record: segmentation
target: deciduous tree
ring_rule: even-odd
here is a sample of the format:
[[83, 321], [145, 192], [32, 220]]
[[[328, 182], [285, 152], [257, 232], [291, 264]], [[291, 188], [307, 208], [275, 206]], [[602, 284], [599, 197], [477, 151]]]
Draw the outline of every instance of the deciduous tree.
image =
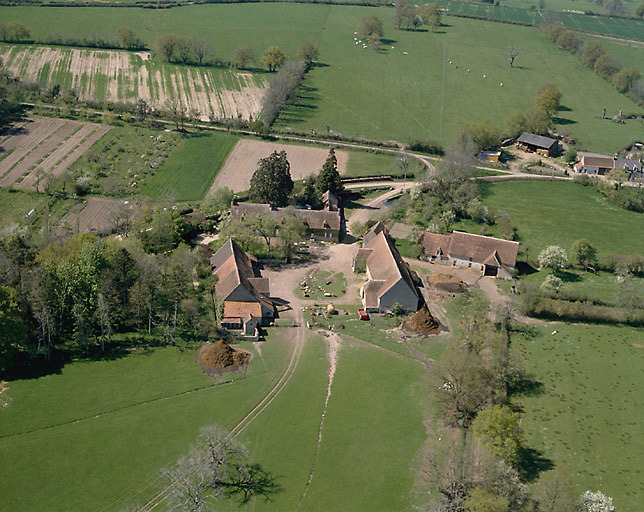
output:
[[251, 46], [247, 45], [242, 45], [237, 48], [234, 53], [234, 59], [237, 63], [239, 68], [245, 68], [247, 65], [255, 60], [254, 52]]
[[538, 92], [535, 98], [535, 106], [536, 106], [546, 112], [549, 116], [553, 116], [561, 107], [561, 93], [556, 86], [549, 84], [545, 84], [539, 88]]
[[520, 51], [519, 47], [513, 44], [508, 47], [507, 51], [507, 55], [510, 67], [512, 68], [515, 61], [519, 56], [520, 55]]
[[374, 37], [380, 38], [384, 37], [384, 25], [381, 19], [374, 15], [370, 15], [362, 18], [359, 23], [357, 30], [359, 39], [368, 40], [369, 38]]
[[521, 444], [521, 435], [519, 427], [519, 415], [506, 406], [493, 404], [480, 411], [472, 424], [473, 431], [480, 443], [494, 455], [500, 458], [510, 466], [516, 466], [519, 460]]
[[300, 47], [297, 53], [297, 57], [301, 59], [308, 65], [317, 59], [319, 53], [318, 49], [314, 44], [309, 41], [305, 41]]
[[549, 246], [541, 251], [538, 256], [538, 262], [541, 267], [547, 267], [552, 269], [553, 273], [567, 266], [568, 262], [566, 251], [558, 246]]
[[154, 49], [156, 53], [164, 57], [167, 62], [171, 61], [174, 55], [177, 44], [177, 37], [172, 34], [165, 34], [160, 36], [155, 40]]
[[585, 269], [596, 264], [597, 260], [597, 250], [588, 239], [581, 239], [574, 242], [571, 248], [571, 254], [573, 263], [581, 268]]
[[286, 59], [286, 55], [276, 46], [269, 46], [264, 52], [259, 62], [269, 70], [267, 71], [274, 71], [280, 67], [284, 63]]
[[117, 28], [115, 32], [119, 45], [123, 48], [128, 49], [132, 48], [135, 44], [137, 40], [135, 33], [132, 29], [126, 26], [122, 26]]
[[202, 39], [194, 38], [192, 41], [192, 50], [196, 57], [199, 64], [203, 64], [204, 60], [212, 53], [212, 48], [210, 43], [207, 39]]
[[420, 18], [423, 22], [429, 26], [432, 31], [434, 31], [440, 26], [441, 22], [441, 12], [437, 5], [433, 3], [430, 3], [421, 5], [418, 9]]

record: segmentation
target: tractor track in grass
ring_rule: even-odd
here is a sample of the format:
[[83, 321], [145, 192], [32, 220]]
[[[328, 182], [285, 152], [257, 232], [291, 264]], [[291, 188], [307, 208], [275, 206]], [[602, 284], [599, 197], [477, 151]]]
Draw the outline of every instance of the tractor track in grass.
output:
[[[295, 372], [300, 360], [306, 336], [306, 329], [303, 325], [303, 316], [301, 311], [297, 309], [295, 311], [296, 322], [300, 325], [296, 328], [293, 351], [287, 367], [278, 381], [258, 404], [241, 420], [230, 430], [232, 438], [236, 437], [256, 418], [267, 408], [286, 386]], [[143, 506], [137, 509], [138, 512], [149, 512], [165, 501], [170, 494], [175, 484], [171, 483], [159, 492]]]

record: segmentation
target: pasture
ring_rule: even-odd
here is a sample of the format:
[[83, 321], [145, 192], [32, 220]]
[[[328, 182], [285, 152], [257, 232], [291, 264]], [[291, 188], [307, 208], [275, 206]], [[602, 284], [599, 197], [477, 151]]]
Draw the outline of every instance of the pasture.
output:
[[[9, 381], [7, 393], [11, 400], [0, 418], [0, 453], [5, 473], [0, 483], [3, 510], [36, 510], [59, 507], [69, 510], [94, 510], [115, 511], [140, 507], [151, 501], [164, 511], [164, 499], [155, 497], [167, 486], [158, 470], [173, 463], [193, 442], [201, 426], [216, 423], [231, 429], [269, 393], [286, 369], [292, 348], [291, 328], [273, 328], [259, 350], [248, 343], [241, 346], [254, 354], [247, 376], [231, 375], [220, 386], [204, 375], [195, 361], [197, 346], [141, 349], [101, 361], [78, 361], [63, 367], [60, 371], [37, 378]], [[243, 428], [238, 438], [248, 445], [253, 457], [280, 488], [267, 502], [260, 496], [248, 503], [251, 508], [265, 510], [294, 510], [301, 501], [306, 510], [328, 510], [329, 502], [337, 509], [356, 511], [398, 511], [407, 507], [414, 478], [409, 466], [425, 437], [422, 419], [422, 399], [418, 386], [424, 368], [412, 359], [360, 342], [341, 338], [321, 439], [319, 435], [330, 369], [325, 338], [310, 333], [291, 378], [265, 409]], [[219, 503], [221, 510], [239, 510], [239, 501], [233, 499]], [[41, 467], [41, 479], [33, 479], [33, 467]]]
[[559, 245], [568, 251], [574, 241], [585, 238], [591, 241], [600, 253], [612, 252], [622, 254], [642, 254], [644, 250], [644, 215], [625, 210], [613, 204], [595, 190], [576, 183], [547, 181], [514, 181], [483, 185], [481, 190], [483, 202], [488, 206], [507, 213], [511, 221], [517, 228], [518, 239], [521, 243], [520, 250], [533, 261], [542, 249], [550, 245]]
[[36, 82], [45, 88], [58, 84], [63, 91], [73, 89], [81, 100], [133, 103], [142, 98], [154, 109], [167, 109], [170, 101], [178, 101], [194, 117], [204, 120], [240, 117], [247, 119], [258, 115], [261, 109], [261, 100], [265, 83], [261, 75], [216, 68], [180, 66], [151, 61], [149, 52], [137, 52], [79, 49], [39, 46], [15, 46], [1, 45], [0, 57], [9, 71], [27, 82]]
[[[250, 139], [242, 139], [236, 144], [211, 187], [211, 191], [221, 187], [228, 187], [234, 192], [241, 192], [249, 189], [250, 181], [253, 174], [258, 167], [258, 160], [270, 156], [273, 151], [286, 151], [287, 159], [290, 164], [290, 172], [294, 181], [301, 180], [318, 173], [321, 169], [329, 153], [328, 148], [269, 142]], [[339, 174], [345, 174], [349, 157], [347, 152], [342, 150], [337, 150], [336, 155]]]
[[15, 224], [22, 226], [30, 224], [41, 226], [48, 223], [55, 224], [68, 210], [75, 200], [69, 199], [65, 199], [42, 195], [35, 192], [0, 188], [0, 225], [4, 226]]
[[[327, 128], [342, 134], [384, 140], [435, 139], [449, 146], [462, 123], [488, 119], [501, 127], [513, 112], [531, 107], [537, 88], [545, 82], [554, 84], [562, 91], [564, 107], [556, 128], [570, 131], [588, 150], [612, 152], [640, 137], [644, 132], [641, 122], [630, 120], [623, 126], [601, 119], [602, 106], [613, 116], [619, 111], [642, 112], [640, 107], [582, 64], [578, 59], [552, 44], [535, 28], [446, 16], [443, 27], [436, 32], [395, 30], [391, 24], [394, 9], [347, 6], [263, 3], [259, 4], [196, 5], [164, 10], [83, 8], [1, 7], [0, 15], [8, 21], [22, 21], [37, 35], [52, 30], [68, 30], [74, 26], [83, 26], [85, 31], [111, 33], [122, 24], [136, 27], [139, 35], [150, 45], [158, 35], [169, 32], [209, 39], [219, 58], [230, 59], [238, 45], [251, 44], [257, 57], [267, 46], [277, 45], [289, 56], [294, 56], [300, 44], [307, 40], [318, 42], [321, 62], [309, 72], [294, 104], [281, 115], [277, 122], [281, 128], [325, 132]], [[371, 14], [382, 16], [385, 25], [387, 41], [379, 53], [355, 43], [353, 34], [361, 17]], [[506, 48], [512, 44], [521, 45], [521, 54], [513, 69], [506, 61]]]
[[159, 167], [147, 178], [138, 191], [143, 195], [155, 199], [161, 198], [176, 201], [193, 201], [203, 199], [216, 178], [233, 147], [238, 143], [239, 138], [233, 134], [218, 132], [201, 132], [184, 136]]
[[583, 491], [600, 489], [607, 495], [612, 496], [617, 510], [633, 512], [641, 510], [644, 505], [644, 482], [641, 477], [641, 454], [644, 449], [644, 412], [641, 406], [641, 388], [644, 354], [641, 329], [599, 325], [549, 323], [543, 326], [533, 326], [529, 331], [513, 333], [511, 337], [512, 348], [520, 353], [532, 381], [536, 383], [530, 393], [515, 398], [516, 403], [523, 409], [522, 424], [526, 434], [527, 445], [539, 451], [567, 476], [580, 495]]
[[[639, 69], [640, 73], [644, 73], [644, 43], [632, 42], [628, 42], [603, 38], [592, 38], [599, 42], [609, 54], [617, 58], [624, 67], [634, 67]], [[590, 36], [585, 39], [591, 40]]]
[[59, 176], [110, 130], [109, 126], [90, 123], [82, 123], [68, 120], [45, 118], [34, 118], [18, 124], [7, 136], [0, 141], [0, 186], [34, 190], [40, 188], [40, 181], [47, 175], [54, 178]]

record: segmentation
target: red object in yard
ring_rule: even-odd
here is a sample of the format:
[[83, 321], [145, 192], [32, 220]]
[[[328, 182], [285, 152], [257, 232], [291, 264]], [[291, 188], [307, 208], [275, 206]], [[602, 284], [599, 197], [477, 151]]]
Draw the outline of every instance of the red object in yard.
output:
[[369, 316], [367, 312], [363, 309], [362, 308], [357, 310], [359, 315], [359, 319], [362, 320], [369, 320]]

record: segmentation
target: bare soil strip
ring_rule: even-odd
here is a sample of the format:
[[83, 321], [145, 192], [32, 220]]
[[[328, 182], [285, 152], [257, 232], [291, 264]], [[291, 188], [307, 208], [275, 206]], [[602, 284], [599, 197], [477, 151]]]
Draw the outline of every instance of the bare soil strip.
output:
[[[109, 230], [112, 226], [112, 214], [122, 208], [126, 206], [123, 200], [116, 200], [97, 198], [88, 198], [84, 207], [80, 212], [71, 214], [66, 217], [66, 222], [80, 233], [95, 232], [101, 232]], [[135, 207], [128, 203], [127, 207], [131, 210]]]
[[[11, 174], [16, 173], [17, 179], [13, 181], [17, 182], [16, 186], [20, 186], [20, 181], [24, 182], [25, 178], [33, 176], [33, 181], [37, 181], [37, 175], [36, 171], [39, 163], [42, 163], [47, 156], [60, 145], [62, 141], [71, 135], [78, 129], [79, 124], [72, 122], [67, 122], [35, 148], [15, 167]], [[19, 177], [24, 177], [22, 181]]]
[[[252, 175], [257, 168], [259, 159], [269, 156], [273, 151], [286, 151], [293, 180], [299, 180], [310, 176], [318, 172], [321, 168], [328, 155], [328, 149], [322, 148], [292, 145], [244, 139], [238, 142], [229, 156], [210, 189], [210, 193], [221, 187], [228, 187], [234, 192], [240, 192], [248, 189]], [[338, 162], [338, 171], [342, 174], [346, 172], [349, 155], [347, 151], [335, 151]]]
[[[251, 75], [238, 73], [232, 70], [183, 67], [149, 61], [149, 54], [118, 51], [79, 49], [67, 49], [32, 46], [5, 46], [0, 49], [0, 57], [11, 72], [27, 82], [38, 82], [45, 87], [56, 81], [60, 81], [60, 77], [54, 78], [57, 73], [68, 73], [71, 84], [81, 99], [105, 100], [116, 102], [133, 102], [140, 98], [145, 100], [154, 108], [164, 108], [169, 98], [177, 98], [189, 111], [196, 110], [201, 120], [206, 121], [212, 116], [221, 118], [241, 116], [246, 119], [257, 117], [261, 109], [261, 102], [266, 82], [257, 85]], [[226, 76], [226, 81], [239, 84], [240, 90], [220, 90], [213, 84], [222, 82], [212, 78], [222, 74]]]
[[35, 122], [27, 124], [22, 131], [16, 134], [3, 144], [3, 148], [7, 150], [12, 149], [14, 151], [0, 162], [0, 177], [2, 177], [20, 160], [26, 156], [35, 146], [52, 132], [62, 125], [64, 121], [52, 119], [36, 120]]
[[58, 165], [51, 169], [51, 171], [54, 176], [58, 176], [79, 158], [106, 133], [112, 128], [106, 125], [92, 125], [94, 128], [94, 132], [81, 143], [72, 153], [68, 153], [65, 159]]

